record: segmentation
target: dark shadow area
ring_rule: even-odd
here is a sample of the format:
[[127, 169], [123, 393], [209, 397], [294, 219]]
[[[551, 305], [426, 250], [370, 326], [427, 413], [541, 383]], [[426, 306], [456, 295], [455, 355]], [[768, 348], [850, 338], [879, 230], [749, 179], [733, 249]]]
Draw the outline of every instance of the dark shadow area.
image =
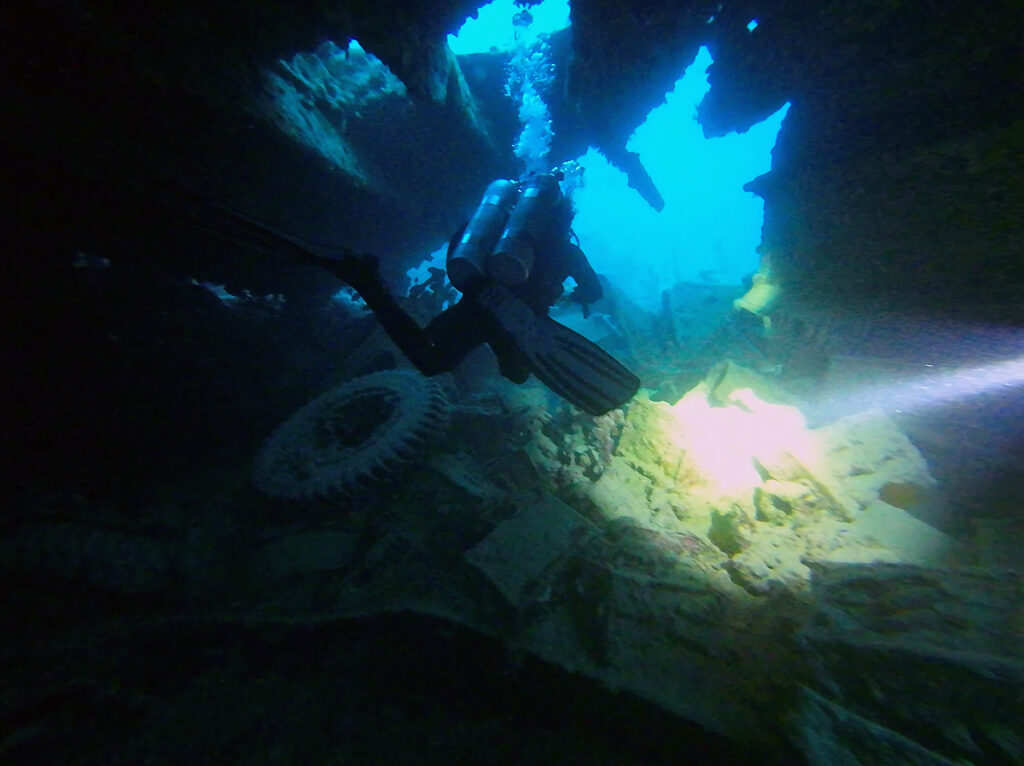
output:
[[282, 763], [441, 764], [464, 763], [529, 764], [573, 763], [650, 766], [688, 761], [706, 764], [800, 764], [798, 753], [753, 753], [640, 701], [531, 659], [514, 665], [499, 642], [438, 620], [407, 613], [314, 627], [248, 626], [175, 618], [109, 633], [101, 640], [56, 638], [54, 647], [38, 646], [38, 656], [7, 662], [7, 678], [26, 679], [23, 699], [7, 702], [0, 718], [8, 763], [138, 764], [187, 760], [193, 763]]

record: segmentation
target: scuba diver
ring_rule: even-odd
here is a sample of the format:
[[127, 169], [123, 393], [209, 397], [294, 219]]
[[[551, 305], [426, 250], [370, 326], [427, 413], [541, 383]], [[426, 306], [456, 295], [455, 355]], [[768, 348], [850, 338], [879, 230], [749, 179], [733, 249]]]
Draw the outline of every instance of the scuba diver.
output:
[[519, 181], [499, 179], [490, 184], [472, 218], [455, 234], [449, 244], [446, 267], [449, 280], [463, 296], [422, 328], [395, 300], [379, 272], [379, 258], [338, 247], [339, 256], [319, 255], [298, 241], [233, 212], [228, 214], [244, 225], [288, 248], [298, 260], [325, 268], [356, 291], [400, 350], [426, 377], [453, 370], [470, 351], [485, 343], [495, 352], [501, 374], [516, 383], [524, 383], [532, 373], [557, 394], [591, 415], [602, 415], [632, 399], [641, 381], [617, 360], [594, 343], [549, 317], [549, 310], [563, 294], [563, 282], [570, 276], [577, 284], [569, 298], [585, 308], [603, 295], [599, 279], [581, 249], [570, 241], [570, 225], [575, 212], [558, 184], [564, 173], [530, 173]]

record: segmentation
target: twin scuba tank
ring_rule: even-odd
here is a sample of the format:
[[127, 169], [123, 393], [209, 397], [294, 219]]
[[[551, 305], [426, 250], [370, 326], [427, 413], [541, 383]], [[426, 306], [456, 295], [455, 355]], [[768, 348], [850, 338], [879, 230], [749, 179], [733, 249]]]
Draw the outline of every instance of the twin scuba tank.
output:
[[528, 278], [539, 250], [560, 234], [552, 230], [559, 222], [563, 200], [557, 176], [545, 173], [530, 176], [521, 182], [504, 179], [496, 180], [489, 185], [479, 206], [467, 225], [462, 237], [447, 259], [448, 278], [455, 288], [463, 293], [474, 277], [489, 276], [501, 283], [509, 285], [523, 284]]

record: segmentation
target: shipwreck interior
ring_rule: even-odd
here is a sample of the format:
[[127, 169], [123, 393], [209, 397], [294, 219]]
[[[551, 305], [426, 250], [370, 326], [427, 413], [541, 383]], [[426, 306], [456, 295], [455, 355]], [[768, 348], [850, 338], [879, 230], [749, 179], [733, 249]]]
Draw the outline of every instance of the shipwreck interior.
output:
[[[2, 461], [0, 762], [9, 763], [162, 763], [1007, 764], [1024, 762], [1024, 460], [1024, 14], [1015, 0], [971, 4], [910, 0], [572, 0], [562, 26], [529, 42], [459, 54], [452, 37], [483, 9], [469, 0], [29, 1], [4, 6], [2, 157]], [[575, 161], [586, 166], [577, 200], [579, 241], [603, 276], [604, 296], [588, 315], [557, 306], [552, 315], [624, 361], [644, 386], [626, 406], [592, 418], [535, 383], [510, 384], [483, 348], [445, 376], [419, 376], [343, 282], [237, 223], [246, 218], [327, 254], [343, 247], [379, 256], [382, 277], [421, 325], [459, 297], [443, 275], [443, 251], [491, 181]], [[732, 188], [759, 216], [743, 261], [668, 226], [687, 211], [729, 235], [740, 213], [684, 192], [727, 172], [713, 161], [692, 177], [647, 163], [638, 130], [691, 68], [707, 85], [689, 108], [702, 141], [751, 136], [774, 119], [762, 166]], [[616, 183], [621, 204], [589, 208], [601, 178]], [[513, 27], [524, 35], [542, 3], [520, 2]]]

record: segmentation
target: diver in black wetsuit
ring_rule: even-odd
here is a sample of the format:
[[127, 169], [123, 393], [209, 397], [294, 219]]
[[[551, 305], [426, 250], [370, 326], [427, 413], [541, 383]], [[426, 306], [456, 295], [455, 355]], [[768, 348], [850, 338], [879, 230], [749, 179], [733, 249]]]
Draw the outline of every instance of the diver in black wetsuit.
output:
[[582, 304], [586, 316], [587, 306], [602, 296], [602, 286], [582, 250], [570, 241], [573, 210], [560, 188], [561, 171], [529, 174], [519, 182], [501, 178], [490, 184], [475, 214], [450, 242], [446, 271], [451, 284], [464, 295], [456, 304], [443, 311], [423, 329], [395, 300], [379, 274], [379, 258], [346, 248], [316, 244], [271, 227], [243, 213], [210, 202], [195, 193], [172, 184], [157, 186], [158, 200], [209, 233], [267, 251], [288, 253], [296, 261], [325, 268], [358, 292], [394, 342], [422, 373], [429, 376], [452, 370], [473, 349], [485, 343], [495, 352], [502, 376], [521, 384], [532, 374], [560, 396], [589, 414], [601, 415], [628, 402], [639, 389], [640, 379], [599, 346], [549, 317], [549, 310], [562, 295], [565, 278], [572, 277], [577, 285], [569, 299]]
[[290, 251], [298, 260], [325, 268], [352, 287], [361, 296], [393, 341], [422, 373], [429, 376], [453, 370], [470, 351], [486, 342], [496, 354], [502, 376], [522, 384], [532, 373], [556, 393], [591, 415], [601, 415], [628, 402], [639, 388], [640, 380], [602, 348], [547, 316], [552, 306], [562, 296], [564, 279], [571, 276], [577, 284], [569, 299], [586, 306], [602, 297], [602, 288], [596, 274], [580, 248], [569, 240], [573, 209], [559, 187], [560, 172], [530, 174], [518, 182], [500, 178], [489, 186], [474, 215], [449, 243], [447, 277], [463, 297], [423, 328], [396, 302], [380, 275], [378, 257], [336, 247], [330, 256], [316, 252], [301, 242], [239, 214], [226, 211], [233, 223], [249, 234]]
[[[467, 229], [472, 235], [479, 216], [475, 216], [451, 238], [448, 250], [449, 277], [463, 294], [460, 300], [433, 319], [425, 328], [421, 328], [394, 299], [378, 273], [376, 257], [354, 253], [338, 259], [316, 257], [316, 262], [350, 285], [361, 296], [393, 341], [422, 373], [429, 376], [453, 370], [471, 350], [487, 342], [496, 355], [502, 376], [520, 384], [528, 378], [533, 368], [519, 341], [511, 337], [480, 302], [480, 293], [496, 279], [479, 264], [466, 265], [460, 262], [460, 246], [468, 242]], [[601, 298], [603, 292], [597, 275], [580, 248], [570, 241], [571, 204], [557, 189], [557, 175], [541, 174], [531, 176], [519, 184], [505, 181], [495, 182], [487, 191], [502, 183], [509, 197], [503, 207], [514, 207], [513, 199], [541, 187], [551, 192], [538, 202], [548, 209], [535, 212], [534, 226], [526, 226], [521, 239], [528, 242], [530, 266], [520, 270], [526, 279], [518, 284], [504, 283], [504, 288], [539, 317], [546, 317], [550, 309], [563, 295], [563, 283], [569, 276], [577, 283], [569, 299], [585, 306]], [[488, 239], [485, 232], [479, 245], [488, 252], [471, 256], [476, 261], [489, 255], [500, 228]], [[522, 261], [522, 252], [517, 252], [512, 257]], [[489, 204], [486, 193], [481, 208]], [[515, 211], [503, 210], [504, 216]]]

